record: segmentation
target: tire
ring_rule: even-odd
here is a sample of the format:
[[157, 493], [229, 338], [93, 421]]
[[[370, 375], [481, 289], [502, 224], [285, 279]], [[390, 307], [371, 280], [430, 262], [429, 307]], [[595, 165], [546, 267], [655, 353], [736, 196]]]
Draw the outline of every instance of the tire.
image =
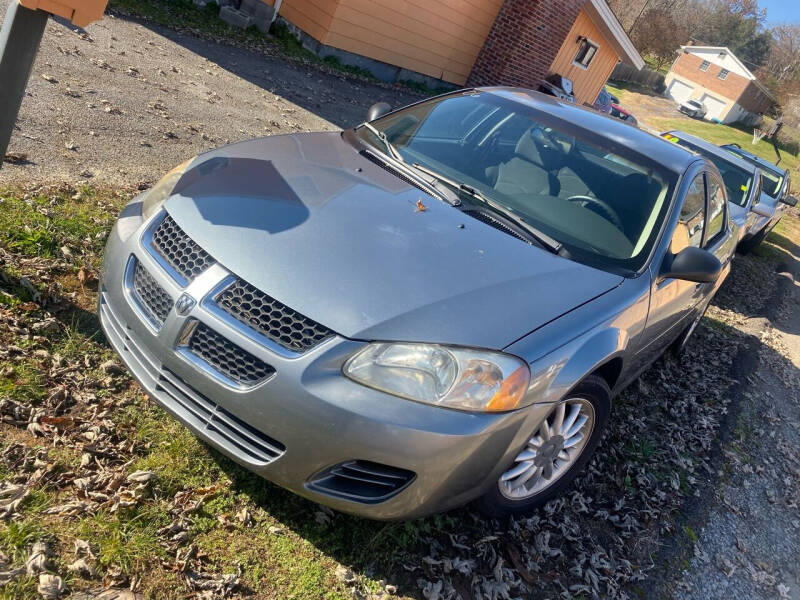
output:
[[[541, 476], [533, 480], [544, 486], [541, 490], [525, 497], [511, 498], [508, 489], [510, 482], [502, 480], [517, 467], [521, 467], [520, 458], [523, 452], [530, 451], [528, 446], [520, 452], [515, 460], [486, 494], [477, 500], [478, 508], [488, 516], [502, 519], [512, 516], [523, 516], [542, 506], [550, 500], [563, 493], [590, 460], [600, 440], [608, 422], [611, 402], [611, 392], [606, 380], [592, 374], [579, 384], [553, 409], [546, 421], [551, 424], [562, 404], [567, 412], [572, 405], [580, 405], [582, 409], [574, 423], [584, 416], [583, 410], [591, 406], [593, 422], [588, 438], [571, 461], [559, 461], [565, 463], [562, 472], [552, 471], [550, 481]], [[530, 440], [541, 438], [541, 425], [538, 425]], [[567, 423], [570, 413], [566, 412], [563, 422]], [[577, 435], [573, 434], [573, 438], [566, 438], [567, 443]], [[584, 425], [579, 432], [583, 432]]]

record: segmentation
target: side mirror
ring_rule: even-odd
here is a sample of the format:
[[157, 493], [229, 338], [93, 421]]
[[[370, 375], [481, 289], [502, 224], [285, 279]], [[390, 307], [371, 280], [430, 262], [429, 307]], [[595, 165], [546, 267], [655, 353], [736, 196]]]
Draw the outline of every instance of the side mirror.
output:
[[761, 216], [768, 217], [774, 216], [768, 207], [760, 203], [752, 205], [750, 210], [756, 214]]
[[668, 257], [662, 274], [663, 278], [670, 278], [701, 283], [708, 283], [716, 281], [722, 270], [722, 265], [718, 258], [706, 250], [693, 246], [688, 246], [672, 257], [671, 262]]
[[780, 201], [781, 202], [791, 207], [795, 207], [798, 203], [798, 199], [796, 197], [787, 195], [783, 197], [782, 197]]
[[387, 114], [392, 111], [391, 105], [385, 102], [379, 102], [372, 105], [369, 109], [367, 115], [367, 122], [373, 121]]

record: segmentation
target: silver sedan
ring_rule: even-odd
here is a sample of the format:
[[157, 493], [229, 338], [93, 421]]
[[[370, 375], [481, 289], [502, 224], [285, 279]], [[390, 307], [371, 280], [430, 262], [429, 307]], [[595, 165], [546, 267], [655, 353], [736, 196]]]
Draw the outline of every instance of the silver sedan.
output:
[[476, 501], [491, 516], [525, 513], [563, 492], [590, 459], [609, 420], [612, 397], [668, 349], [681, 350], [728, 272], [736, 240], [723, 180], [712, 162], [615, 119], [525, 89], [491, 88], [459, 91], [390, 112], [386, 105], [373, 106], [367, 123], [346, 132], [277, 136], [235, 144], [190, 159], [124, 208], [107, 242], [98, 311], [106, 336], [148, 394], [206, 442], [259, 475], [317, 503], [376, 519], [410, 518]]

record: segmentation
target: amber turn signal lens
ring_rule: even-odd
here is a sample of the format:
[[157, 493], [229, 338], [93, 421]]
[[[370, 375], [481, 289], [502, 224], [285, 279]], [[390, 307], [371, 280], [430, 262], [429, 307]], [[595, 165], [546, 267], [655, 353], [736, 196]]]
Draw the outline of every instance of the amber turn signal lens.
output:
[[518, 407], [528, 388], [530, 380], [530, 370], [526, 367], [521, 367], [516, 370], [502, 383], [500, 388], [487, 405], [485, 410], [489, 412], [496, 412], [512, 410]]

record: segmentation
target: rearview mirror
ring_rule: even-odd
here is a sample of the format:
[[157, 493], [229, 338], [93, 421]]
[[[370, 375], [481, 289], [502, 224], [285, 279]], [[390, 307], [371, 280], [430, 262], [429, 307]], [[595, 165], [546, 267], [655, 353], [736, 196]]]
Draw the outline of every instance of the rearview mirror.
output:
[[782, 197], [780, 201], [785, 204], [791, 207], [793, 207], [797, 205], [798, 201], [796, 197], [787, 195], [787, 196]]
[[771, 217], [772, 213], [768, 207], [759, 203], [760, 204], [755, 204], [751, 207], [751, 211], [758, 215], [766, 217]]
[[385, 102], [379, 102], [372, 105], [369, 109], [367, 115], [367, 122], [373, 121], [388, 113], [392, 111], [391, 105]]
[[672, 256], [671, 263], [669, 257], [665, 263], [665, 272], [661, 273], [664, 278], [670, 278], [701, 283], [708, 283], [716, 281], [722, 269], [722, 265], [718, 258], [711, 253], [695, 246], [690, 246], [685, 248], [676, 255]]

